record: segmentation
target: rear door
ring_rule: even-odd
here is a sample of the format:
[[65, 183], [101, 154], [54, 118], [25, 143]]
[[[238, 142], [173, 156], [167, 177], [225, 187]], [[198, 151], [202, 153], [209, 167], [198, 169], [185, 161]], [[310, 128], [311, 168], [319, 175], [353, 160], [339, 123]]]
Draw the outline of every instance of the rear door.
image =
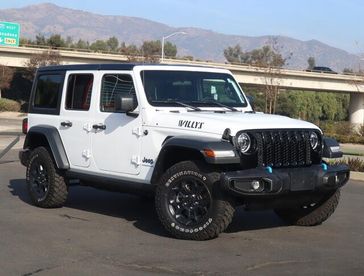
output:
[[64, 90], [60, 112], [60, 117], [59, 130], [71, 168], [86, 168], [90, 166], [91, 150], [91, 135], [92, 127], [90, 121], [90, 117], [91, 113], [90, 109], [94, 83], [94, 74], [90, 71], [76, 71], [66, 74]]

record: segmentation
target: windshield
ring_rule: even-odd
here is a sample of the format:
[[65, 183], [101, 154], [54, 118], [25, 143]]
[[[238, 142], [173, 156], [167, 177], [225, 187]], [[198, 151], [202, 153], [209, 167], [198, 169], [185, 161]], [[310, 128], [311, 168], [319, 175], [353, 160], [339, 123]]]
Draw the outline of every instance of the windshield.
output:
[[230, 74], [202, 72], [178, 71], [164, 71], [146, 70], [141, 72], [141, 76], [147, 98], [150, 104], [154, 106], [181, 106], [180, 102], [191, 106], [210, 107], [221, 107], [224, 105], [230, 107], [246, 107], [247, 103], [238, 85]]

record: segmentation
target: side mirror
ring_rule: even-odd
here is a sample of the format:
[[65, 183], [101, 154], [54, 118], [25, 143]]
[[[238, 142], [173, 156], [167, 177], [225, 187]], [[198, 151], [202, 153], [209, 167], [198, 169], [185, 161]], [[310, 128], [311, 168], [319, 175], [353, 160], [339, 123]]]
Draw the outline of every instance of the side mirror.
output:
[[254, 97], [250, 95], [246, 95], [247, 99], [248, 99], [249, 103], [251, 106], [254, 112], [255, 109], [254, 98]]
[[135, 96], [130, 94], [124, 93], [119, 94], [115, 95], [114, 99], [115, 105], [115, 112], [123, 113], [127, 113], [133, 111], [137, 106], [137, 102]]

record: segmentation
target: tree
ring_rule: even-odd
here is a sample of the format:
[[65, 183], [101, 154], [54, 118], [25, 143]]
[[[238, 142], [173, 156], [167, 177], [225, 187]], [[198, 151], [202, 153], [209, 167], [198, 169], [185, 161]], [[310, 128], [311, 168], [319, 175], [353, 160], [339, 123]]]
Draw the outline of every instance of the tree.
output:
[[239, 44], [238, 44], [233, 47], [229, 47], [224, 50], [224, 56], [228, 62], [233, 63], [241, 63], [241, 57], [243, 54], [242, 50]]
[[315, 67], [316, 64], [315, 59], [315, 58], [311, 56], [312, 57], [309, 57], [307, 61], [308, 63], [308, 68], [306, 69], [311, 70]]
[[14, 71], [12, 68], [2, 65], [0, 65], [0, 99], [1, 97], [1, 92], [3, 89], [7, 89], [9, 88], [14, 75]]
[[141, 47], [141, 51], [142, 53], [145, 57], [156, 56], [160, 56], [161, 54], [161, 48], [162, 50], [161, 42], [160, 40], [156, 40], [154, 41], [144, 41]]
[[112, 37], [110, 37], [106, 42], [107, 46], [109, 51], [116, 52], [119, 46], [119, 42], [117, 38], [114, 36]]
[[241, 53], [240, 58], [241, 62], [249, 64], [256, 66], [265, 67], [271, 67], [282, 68], [286, 61], [287, 60], [283, 58], [281, 54], [272, 49], [271, 46], [266, 45], [259, 49], [255, 49], [251, 51]]
[[312, 122], [316, 122], [319, 120], [331, 120], [340, 121], [348, 119], [349, 94], [345, 94], [321, 92], [320, 93], [307, 91], [286, 91], [279, 94], [279, 98], [277, 108], [277, 113], [291, 117], [307, 120]]
[[66, 40], [65, 41], [65, 45], [67, 48], [71, 48], [73, 44], [73, 40], [71, 36], [67, 36]]
[[58, 34], [53, 34], [55, 35], [51, 35], [47, 40], [47, 45], [50, 46], [52, 47], [50, 48], [57, 48], [66, 47], [66, 43], [64, 39]]
[[140, 50], [135, 44], [127, 45], [123, 42], [122, 42], [120, 47], [118, 50], [122, 55], [126, 55], [128, 59], [129, 62], [142, 62], [143, 60], [143, 58], [141, 58], [140, 51]]
[[242, 53], [241, 57], [241, 61], [252, 65], [262, 67], [265, 72], [264, 85], [265, 103], [265, 107], [264, 109], [266, 113], [275, 113], [276, 109], [277, 97], [278, 97], [280, 82], [279, 83], [280, 73], [280, 69], [285, 65], [286, 59], [282, 57], [282, 55], [276, 51], [270, 46], [266, 45], [259, 49], [255, 49], [249, 52]]
[[354, 70], [350, 68], [344, 68], [343, 71], [344, 74], [354, 74]]
[[261, 48], [250, 51], [243, 52], [239, 44], [233, 47], [229, 47], [224, 50], [224, 55], [226, 59], [230, 62], [237, 62], [250, 64], [254, 66], [259, 66], [265, 71], [265, 75], [264, 79], [265, 83], [264, 85], [265, 105], [264, 109], [266, 113], [275, 113], [278, 94], [279, 90], [280, 82], [280, 70], [286, 63], [286, 62], [291, 56], [284, 58], [279, 52], [277, 45], [277, 39], [272, 38], [270, 42], [272, 45], [266, 45]]
[[153, 41], [144, 41], [141, 47], [140, 48], [140, 52], [141, 54], [144, 58], [144, 60], [149, 62], [156, 63], [159, 61], [159, 56], [161, 55], [162, 47], [161, 42], [160, 40], [157, 40]]
[[45, 51], [41, 52], [43, 53], [33, 55], [29, 60], [29, 61], [25, 63], [25, 68], [26, 66], [25, 73], [25, 77], [28, 79], [33, 80], [34, 77], [36, 72], [37, 68], [44, 66], [56, 65], [60, 64], [61, 57], [58, 51], [54, 51], [49, 50]]
[[36, 37], [35, 44], [38, 45], [43, 46], [47, 45], [47, 41], [44, 35], [40, 34], [36, 35]]
[[77, 49], [89, 49], [90, 46], [88, 41], [85, 41], [81, 39], [79, 39], [77, 43], [73, 44], [72, 46]]
[[95, 42], [91, 44], [90, 48], [92, 51], [99, 52], [103, 52], [108, 50], [108, 46], [106, 42], [102, 40], [99, 40], [95, 41]]
[[28, 38], [21, 37], [19, 42], [20, 46], [30, 45], [34, 44], [32, 40], [30, 39], [26, 39]]
[[168, 41], [168, 42], [165, 43], [164, 52], [165, 56], [168, 58], [175, 58], [177, 54], [177, 49], [176, 45], [175, 45]]

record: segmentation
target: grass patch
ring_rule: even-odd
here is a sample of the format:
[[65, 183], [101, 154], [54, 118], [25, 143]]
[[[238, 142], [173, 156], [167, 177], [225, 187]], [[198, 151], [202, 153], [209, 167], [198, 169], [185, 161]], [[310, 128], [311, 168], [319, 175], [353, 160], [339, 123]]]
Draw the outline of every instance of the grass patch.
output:
[[20, 103], [16, 102], [18, 101], [11, 100], [4, 98], [0, 98], [0, 112], [19, 112], [21, 107]]

